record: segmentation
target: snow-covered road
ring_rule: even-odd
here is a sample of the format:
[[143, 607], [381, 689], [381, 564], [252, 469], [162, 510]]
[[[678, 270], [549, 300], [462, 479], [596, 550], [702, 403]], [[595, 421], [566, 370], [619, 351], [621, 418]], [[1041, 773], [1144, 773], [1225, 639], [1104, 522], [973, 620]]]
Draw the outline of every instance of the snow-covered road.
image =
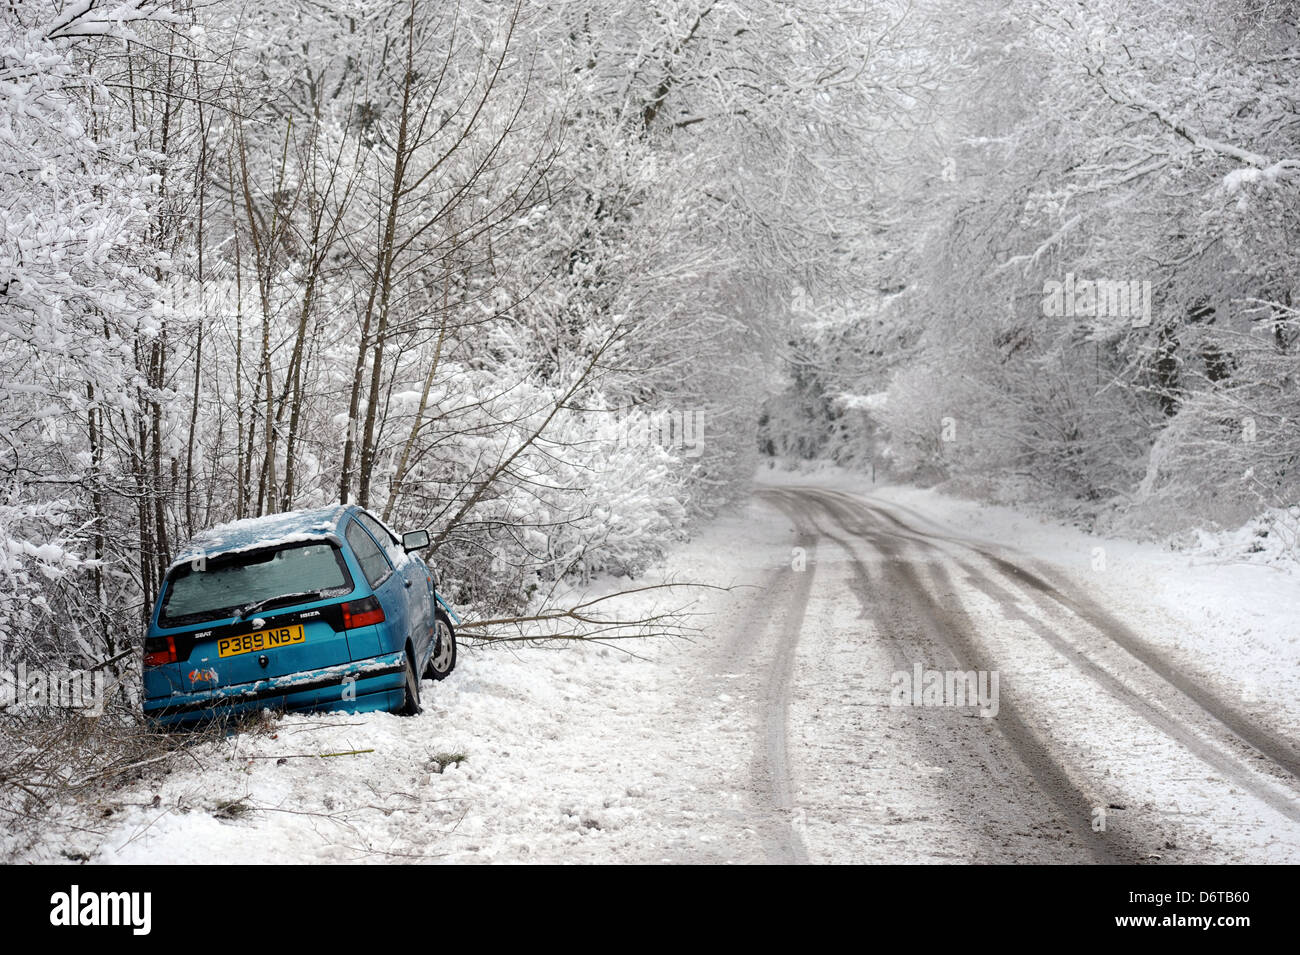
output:
[[[747, 505], [711, 523], [655, 572], [663, 577], [742, 585], [695, 608], [710, 613], [700, 640], [637, 644], [631, 653], [593, 645], [564, 650], [465, 648], [457, 673], [440, 685], [424, 684], [425, 712], [409, 720], [386, 714], [284, 716], [269, 733], [240, 736], [203, 748], [176, 768], [52, 817], [39, 840], [10, 841], [6, 855], [34, 861], [156, 862], [273, 861], [1067, 862], [1300, 862], [1300, 796], [1294, 710], [1238, 691], [1252, 668], [1231, 669], [1232, 647], [1263, 652], [1197, 622], [1208, 606], [1184, 595], [1210, 578], [1194, 567], [1180, 577], [1186, 613], [1172, 612], [1153, 581], [1175, 560], [1152, 547], [1111, 543], [1113, 567], [1128, 571], [1107, 576], [1073, 558], [1094, 552], [1094, 541], [1065, 528], [1032, 529], [941, 498], [824, 483], [760, 485]], [[972, 673], [984, 699], [952, 699], [929, 675]], [[1296, 644], [1277, 635], [1265, 645], [1280, 672], [1295, 673]], [[1296, 583], [1285, 575], [1275, 610], [1289, 613]], [[1292, 686], [1283, 678], [1270, 684], [1284, 698]]]
[[[816, 487], [762, 491], [816, 546], [814, 598], [802, 625], [784, 629], [803, 638], [793, 678], [797, 702], [790, 718], [790, 775], [801, 782], [795, 801], [812, 857], [836, 861], [964, 858], [985, 861], [1294, 861], [1300, 854], [1299, 760], [1292, 739], [1256, 722], [1225, 688], [1199, 682], [1086, 590], [1048, 564], [941, 529], [906, 507]], [[891, 675], [912, 673], [920, 669], [998, 674], [996, 714], [982, 717], [977, 706], [893, 706]], [[856, 617], [843, 607], [844, 594], [852, 594]]]

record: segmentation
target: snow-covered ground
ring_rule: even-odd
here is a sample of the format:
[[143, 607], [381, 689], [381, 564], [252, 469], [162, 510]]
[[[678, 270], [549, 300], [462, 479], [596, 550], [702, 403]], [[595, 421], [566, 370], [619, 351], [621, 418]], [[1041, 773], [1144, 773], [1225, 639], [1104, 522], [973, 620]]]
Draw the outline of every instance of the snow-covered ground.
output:
[[[462, 646], [457, 669], [445, 682], [422, 684], [423, 713], [410, 719], [388, 714], [286, 715], [268, 733], [237, 736], [184, 757], [173, 771], [110, 795], [90, 807], [65, 809], [49, 820], [44, 840], [18, 854], [27, 861], [55, 862], [84, 857], [95, 863], [168, 863], [428, 860], [454, 862], [655, 861], [675, 859], [717, 838], [709, 820], [738, 801], [722, 793], [697, 791], [731, 755], [725, 700], [682, 702], [682, 690], [710, 652], [711, 635], [695, 641], [651, 640], [608, 646], [573, 644], [562, 649]], [[725, 585], [752, 582], [757, 568], [786, 556], [784, 524], [774, 530], [780, 545], [774, 554], [763, 546], [772, 533], [769, 514], [754, 504], [710, 523], [652, 573], [637, 581], [604, 582], [607, 592], [658, 580], [699, 580]], [[728, 604], [742, 595], [688, 590], [625, 601], [629, 613], [656, 605], [667, 610], [697, 600], [701, 624], [710, 634]]]
[[[946, 768], [912, 750], [886, 700], [888, 684], [864, 674], [888, 670], [848, 584], [847, 567], [830, 567], [830, 547], [819, 552], [822, 598], [809, 604], [797, 652], [770, 678], [750, 660], [774, 606], [796, 603], [803, 578], [789, 574], [797, 528], [769, 503], [753, 498], [704, 526], [637, 584], [670, 579], [743, 586], [727, 593], [697, 591], [655, 596], [660, 606], [698, 600], [700, 638], [544, 649], [463, 646], [457, 671], [441, 684], [424, 683], [424, 713], [411, 719], [385, 714], [286, 715], [266, 731], [203, 746], [127, 788], [54, 814], [34, 845], [6, 835], [5, 856], [39, 862], [152, 863], [367, 861], [514, 862], [848, 860], [931, 861], [979, 859], [999, 818], [974, 819], [981, 794], [968, 792], [963, 811], [944, 810]], [[864, 476], [831, 470], [814, 475], [763, 471], [763, 485], [809, 485], [873, 497], [947, 540], [969, 539], [1041, 562], [1116, 614], [1188, 672], [1208, 681], [1281, 736], [1300, 736], [1300, 644], [1292, 627], [1300, 617], [1300, 576], [1283, 567], [1223, 563], [1146, 544], [1096, 538], [1018, 513], [911, 488], [875, 487]], [[1044, 674], [1022, 712], [1060, 730], [1061, 751], [1102, 772], [1116, 786], [1144, 787], [1148, 801], [1180, 800], [1161, 814], [1194, 817], [1185, 853], [1224, 846], [1211, 790], [1179, 781], [1183, 756], [1162, 750], [1143, 755], [1090, 745], [1050, 682], [1063, 665], [1041, 647], [1020, 657]], [[1293, 830], [1263, 813], [1247, 838], [1227, 839], [1219, 859], [1293, 861], [1300, 852]], [[1089, 710], [1137, 747], [1143, 737], [1102, 693]], [[1023, 622], [988, 629], [990, 644], [1026, 639], [1036, 611], [1025, 604]], [[861, 656], [830, 638], [849, 631], [866, 643]], [[1200, 861], [1171, 847], [1168, 860]], [[973, 602], [973, 619], [996, 611]], [[1124, 668], [1098, 652], [1098, 667]], [[860, 734], [847, 749], [839, 745], [846, 733]], [[1279, 806], [1292, 797], [1278, 783]]]

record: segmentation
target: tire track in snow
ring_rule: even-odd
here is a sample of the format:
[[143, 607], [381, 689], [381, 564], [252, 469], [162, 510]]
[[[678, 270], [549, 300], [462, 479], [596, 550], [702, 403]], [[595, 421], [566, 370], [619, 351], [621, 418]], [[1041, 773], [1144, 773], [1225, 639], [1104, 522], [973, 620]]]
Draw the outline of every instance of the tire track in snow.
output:
[[788, 749], [789, 727], [789, 707], [795, 667], [796, 651], [811, 592], [815, 569], [816, 538], [805, 532], [798, 537], [796, 546], [804, 548], [808, 562], [806, 568], [800, 573], [790, 605], [785, 609], [780, 625], [775, 653], [769, 669], [766, 697], [766, 756], [773, 801], [776, 809], [787, 816], [786, 845], [779, 848], [780, 862], [807, 864], [808, 857], [799, 827], [795, 824], [794, 788], [792, 783]]
[[[797, 646], [813, 584], [811, 570], [796, 574], [787, 566], [769, 569], [757, 595], [728, 629], [715, 666], [720, 675], [750, 677], [759, 700], [757, 707], [757, 728], [747, 786], [757, 798], [759, 811], [752, 827], [760, 839], [765, 860], [773, 864], [807, 864], [807, 851], [796, 818], [789, 755], [789, 708]], [[796, 520], [793, 545], [815, 554], [816, 539], [804, 520]]]

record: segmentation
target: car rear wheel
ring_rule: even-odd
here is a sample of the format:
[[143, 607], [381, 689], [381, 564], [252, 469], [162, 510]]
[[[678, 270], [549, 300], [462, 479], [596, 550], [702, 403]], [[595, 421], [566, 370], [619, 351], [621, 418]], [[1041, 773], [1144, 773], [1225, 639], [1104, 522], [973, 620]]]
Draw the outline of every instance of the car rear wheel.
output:
[[439, 680], [445, 679], [454, 669], [457, 657], [457, 648], [454, 630], [449, 619], [440, 608], [435, 615], [435, 646], [426, 668], [425, 678]]
[[416, 715], [421, 711], [419, 699], [419, 683], [412, 658], [408, 651], [405, 656], [403, 701], [398, 714], [405, 716], [411, 716]]

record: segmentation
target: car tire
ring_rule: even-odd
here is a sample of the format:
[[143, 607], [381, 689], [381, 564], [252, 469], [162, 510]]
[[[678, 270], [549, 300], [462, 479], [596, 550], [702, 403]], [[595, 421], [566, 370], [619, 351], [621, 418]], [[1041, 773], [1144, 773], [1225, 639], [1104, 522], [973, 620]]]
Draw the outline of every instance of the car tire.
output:
[[419, 699], [419, 681], [416, 676], [415, 666], [409, 652], [404, 654], [405, 663], [404, 670], [404, 681], [403, 698], [399, 714], [405, 716], [413, 716], [419, 714], [421, 710]]
[[457, 658], [457, 647], [454, 629], [449, 618], [442, 610], [438, 609], [435, 614], [435, 636], [434, 647], [425, 670], [425, 678], [435, 680], [443, 680], [454, 670]]

